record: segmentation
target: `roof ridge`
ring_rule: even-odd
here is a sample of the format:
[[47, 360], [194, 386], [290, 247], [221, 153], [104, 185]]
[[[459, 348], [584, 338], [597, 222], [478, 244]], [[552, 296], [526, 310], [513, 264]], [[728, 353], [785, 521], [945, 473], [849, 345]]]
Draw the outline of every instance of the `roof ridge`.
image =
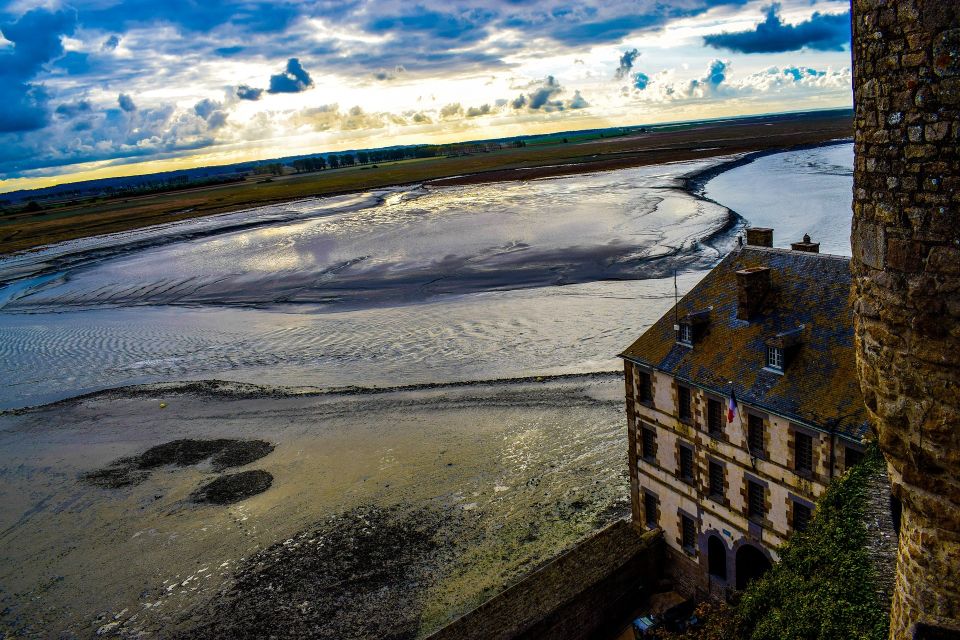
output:
[[779, 254], [811, 258], [812, 259], [828, 259], [850, 263], [851, 256], [844, 256], [836, 254], [832, 254], [816, 252], [811, 252], [799, 251], [787, 248], [777, 247], [768, 247], [753, 245], [746, 245], [741, 248], [741, 251], [746, 249]]

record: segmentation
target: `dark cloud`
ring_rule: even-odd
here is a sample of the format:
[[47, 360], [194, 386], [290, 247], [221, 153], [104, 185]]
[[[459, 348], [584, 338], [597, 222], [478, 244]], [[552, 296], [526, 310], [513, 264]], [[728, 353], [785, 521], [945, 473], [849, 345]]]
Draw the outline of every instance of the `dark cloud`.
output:
[[566, 107], [573, 110], [586, 108], [590, 106], [588, 102], [583, 98], [579, 90], [576, 90], [572, 99], [567, 103]]
[[541, 81], [534, 83], [530, 86], [533, 90], [526, 94], [521, 94], [509, 103], [510, 107], [515, 110], [527, 109], [531, 111], [540, 111], [545, 112], [562, 111], [568, 109], [581, 109], [590, 106], [586, 99], [582, 96], [579, 90], [575, 91], [573, 97], [566, 101], [560, 98], [560, 94], [564, 93], [564, 89], [554, 76], [547, 76]]
[[485, 39], [488, 34], [488, 26], [497, 14], [480, 8], [457, 12], [445, 12], [429, 9], [421, 5], [404, 5], [410, 12], [374, 18], [366, 24], [366, 30], [373, 33], [379, 33], [399, 31], [409, 34], [415, 34], [419, 37], [428, 37], [435, 40], [454, 41], [461, 43], [473, 43]]
[[65, 53], [60, 36], [72, 34], [76, 26], [76, 13], [71, 8], [53, 12], [44, 8], [36, 8], [24, 14], [17, 21], [0, 24], [0, 34], [14, 45], [0, 53], [0, 102], [3, 106], [0, 115], [0, 133], [28, 131], [43, 127], [48, 121], [47, 103], [49, 96], [43, 87], [31, 82], [46, 63], [61, 57]]
[[230, 46], [226, 47], [219, 47], [214, 49], [214, 53], [220, 56], [225, 57], [232, 57], [244, 52], [246, 48], [242, 46]]
[[160, 2], [153, 0], [108, 0], [82, 9], [82, 20], [85, 27], [121, 32], [131, 28], [157, 24], [162, 25], [172, 25], [180, 31], [206, 33], [222, 28], [254, 33], [274, 33], [284, 31], [300, 14], [298, 3], [261, 0], [230, 1], [164, 0]]
[[699, 87], [705, 89], [709, 92], [717, 89], [726, 79], [729, 68], [729, 62], [717, 59], [713, 59], [708, 67], [706, 74], [703, 78], [691, 80], [690, 85], [691, 89], [695, 89]]
[[636, 48], [625, 52], [620, 56], [619, 65], [615, 73], [615, 77], [618, 79], [622, 79], [628, 76], [633, 67], [635, 60], [640, 54]]
[[251, 87], [246, 85], [241, 85], [236, 89], [236, 94], [239, 99], [244, 100], [255, 101], [259, 100], [263, 92], [263, 89]]
[[313, 82], [309, 74], [302, 66], [297, 58], [289, 58], [285, 72], [270, 77], [268, 93], [297, 93], [313, 87]]
[[633, 73], [632, 80], [634, 88], [641, 91], [645, 89], [648, 85], [650, 81], [650, 77], [642, 72]]
[[223, 127], [226, 123], [228, 115], [225, 111], [218, 110], [210, 114], [209, 118], [206, 118], [208, 129], [212, 131]]
[[221, 109], [223, 103], [209, 99], [203, 99], [195, 104], [194, 110], [197, 115], [206, 120], [214, 112]]
[[547, 76], [539, 87], [529, 95], [528, 103], [531, 110], [538, 110], [545, 107], [549, 108], [557, 103], [551, 103], [551, 98], [562, 91], [562, 87], [553, 76]]
[[707, 46], [745, 53], [768, 53], [792, 51], [804, 48], [825, 51], [840, 51], [850, 44], [850, 11], [839, 14], [827, 14], [813, 13], [809, 20], [793, 25], [785, 24], [779, 15], [780, 4], [772, 4], [767, 9], [766, 19], [753, 30], [705, 36], [704, 41]]
[[111, 51], [115, 50], [118, 46], [120, 42], [120, 38], [116, 35], [112, 35], [104, 41], [101, 46], [101, 50], [106, 51]]
[[123, 112], [132, 112], [137, 110], [136, 105], [131, 96], [122, 93], [118, 95], [118, 104]]
[[56, 115], [66, 118], [73, 118], [84, 114], [88, 114], [92, 112], [92, 107], [88, 100], [81, 100], [74, 102], [60, 104], [55, 110]]
[[810, 68], [792, 66], [783, 69], [782, 73], [787, 76], [792, 77], [795, 82], [799, 82], [805, 78], [809, 77], [816, 78], [825, 76], [827, 72]]

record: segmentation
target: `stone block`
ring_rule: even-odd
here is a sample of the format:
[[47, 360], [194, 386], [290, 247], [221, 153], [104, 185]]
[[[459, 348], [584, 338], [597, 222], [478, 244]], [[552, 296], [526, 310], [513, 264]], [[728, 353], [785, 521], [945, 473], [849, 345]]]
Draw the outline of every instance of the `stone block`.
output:
[[943, 77], [960, 75], [960, 29], [951, 29], [942, 33], [934, 39], [932, 50], [933, 54], [933, 70], [939, 76]]
[[931, 249], [927, 261], [926, 271], [929, 273], [938, 273], [956, 276], [960, 276], [960, 249], [950, 246], [939, 246]]
[[937, 122], [935, 123], [926, 125], [925, 132], [925, 139], [929, 142], [942, 141], [947, 135], [950, 128], [950, 122]]

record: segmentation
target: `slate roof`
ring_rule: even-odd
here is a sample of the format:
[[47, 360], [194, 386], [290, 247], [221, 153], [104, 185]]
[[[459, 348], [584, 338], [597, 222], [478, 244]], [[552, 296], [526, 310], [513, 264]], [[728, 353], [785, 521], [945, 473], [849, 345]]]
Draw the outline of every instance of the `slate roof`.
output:
[[[746, 246], [728, 255], [678, 302], [676, 313], [673, 308], [622, 353], [620, 357], [664, 372], [726, 397], [733, 386], [738, 400], [798, 422], [829, 432], [833, 426], [839, 436], [858, 441], [867, 433], [867, 417], [856, 373], [853, 334], [853, 315], [850, 302], [851, 280], [848, 258], [781, 249]], [[761, 312], [749, 321], [737, 319], [737, 283], [735, 272], [750, 267], [768, 267], [771, 271], [771, 289]], [[790, 334], [804, 324], [782, 375], [765, 369], [767, 344], [781, 334]], [[692, 348], [676, 343], [675, 320], [713, 305], [710, 318]]]

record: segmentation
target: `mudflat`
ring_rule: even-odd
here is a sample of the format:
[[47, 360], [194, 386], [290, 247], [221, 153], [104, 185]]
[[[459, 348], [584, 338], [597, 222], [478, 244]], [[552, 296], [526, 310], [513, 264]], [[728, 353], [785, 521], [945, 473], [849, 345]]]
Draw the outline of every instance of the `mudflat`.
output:
[[[435, 630], [597, 529], [628, 513], [622, 382], [616, 373], [388, 390], [366, 389], [326, 392], [209, 381], [152, 385], [107, 391], [42, 407], [0, 413], [0, 504], [0, 585], [3, 630], [24, 637], [89, 637], [149, 633], [167, 637], [367, 637], [416, 638]], [[228, 500], [197, 501], [244, 473], [241, 486], [257, 490]], [[91, 473], [116, 468], [133, 469], [134, 482], [91, 482]]]
[[259, 177], [238, 183], [129, 198], [78, 202], [39, 212], [6, 213], [0, 216], [0, 255], [71, 239], [129, 230], [152, 225], [308, 197], [350, 193], [388, 186], [420, 183], [455, 184], [530, 179], [700, 159], [709, 157], [814, 144], [852, 136], [852, 115], [848, 112], [831, 111], [768, 116], [666, 127], [644, 134], [567, 144], [546, 144], [467, 156], [429, 158], [347, 168], [266, 179]]

